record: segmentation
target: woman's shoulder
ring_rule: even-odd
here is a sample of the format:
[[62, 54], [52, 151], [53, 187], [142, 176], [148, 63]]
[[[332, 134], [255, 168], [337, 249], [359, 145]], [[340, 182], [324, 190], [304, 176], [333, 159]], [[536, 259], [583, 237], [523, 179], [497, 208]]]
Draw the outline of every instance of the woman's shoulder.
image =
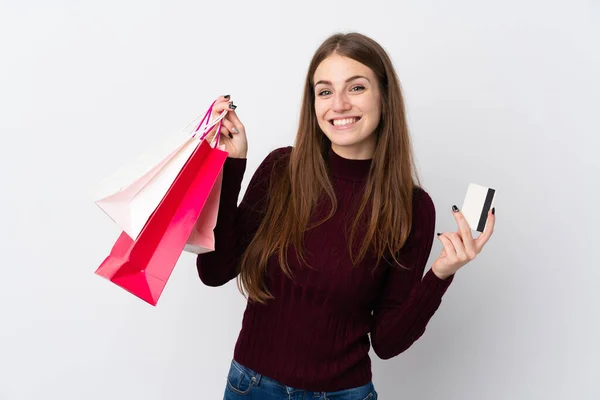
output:
[[280, 166], [282, 162], [286, 162], [286, 164], [289, 159], [293, 148], [292, 146], [285, 146], [276, 148], [268, 153], [259, 166], [258, 170], [262, 171], [269, 170], [270, 173], [275, 165]]
[[266, 160], [270, 160], [268, 159], [275, 160], [284, 158], [288, 158], [291, 154], [293, 147], [294, 146], [283, 146], [285, 147], [280, 147], [276, 148], [269, 153], [265, 159]]
[[[419, 215], [422, 218], [426, 216], [433, 217], [435, 220], [435, 207], [434, 202], [432, 198], [428, 192], [422, 187], [415, 185], [413, 188], [413, 216]], [[415, 220], [414, 216], [413, 220]]]
[[267, 178], [271, 176], [275, 171], [280, 171], [287, 166], [290, 155], [293, 147], [291, 146], [285, 146], [276, 148], [270, 151], [262, 161], [258, 167], [255, 173], [255, 177], [259, 178], [262, 177]]

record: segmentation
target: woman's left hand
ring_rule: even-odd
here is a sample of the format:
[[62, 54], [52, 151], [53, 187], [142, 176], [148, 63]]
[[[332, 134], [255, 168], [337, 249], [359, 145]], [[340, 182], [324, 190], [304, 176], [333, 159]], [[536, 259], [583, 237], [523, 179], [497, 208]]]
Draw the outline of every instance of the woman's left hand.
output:
[[432, 269], [436, 276], [442, 279], [446, 279], [455, 273], [462, 267], [469, 262], [475, 259], [491, 236], [493, 234], [495, 222], [495, 215], [492, 210], [488, 211], [487, 221], [485, 229], [475, 240], [473, 237], [470, 228], [463, 214], [454, 205], [453, 214], [459, 227], [458, 232], [446, 232], [438, 235], [438, 238], [442, 243], [444, 247], [438, 259], [433, 262]]

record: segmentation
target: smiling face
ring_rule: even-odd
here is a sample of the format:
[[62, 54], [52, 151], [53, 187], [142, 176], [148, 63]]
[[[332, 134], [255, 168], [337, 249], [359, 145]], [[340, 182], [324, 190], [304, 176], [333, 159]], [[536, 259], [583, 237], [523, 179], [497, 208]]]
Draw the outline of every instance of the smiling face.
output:
[[315, 110], [319, 126], [332, 143], [332, 149], [340, 156], [351, 159], [367, 159], [372, 158], [377, 141], [375, 130], [379, 123], [381, 115], [381, 104], [379, 87], [375, 76], [372, 70], [363, 64], [353, 59], [334, 54], [321, 61], [314, 74]]

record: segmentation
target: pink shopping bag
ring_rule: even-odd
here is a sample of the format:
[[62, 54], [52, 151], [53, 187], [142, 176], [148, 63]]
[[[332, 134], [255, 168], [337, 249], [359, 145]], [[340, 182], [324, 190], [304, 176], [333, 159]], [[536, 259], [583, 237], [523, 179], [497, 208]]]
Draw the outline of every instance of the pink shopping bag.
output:
[[203, 254], [215, 250], [215, 242], [214, 231], [217, 221], [220, 197], [223, 171], [221, 170], [197, 221], [193, 228], [184, 250], [191, 253], [198, 254]]
[[[94, 198], [96, 205], [133, 239], [137, 238], [151, 215], [156, 209], [158, 205], [193, 152], [198, 147], [201, 137], [219, 123], [226, 114], [226, 111], [210, 122], [209, 119], [215, 102], [213, 102], [196, 129], [197, 119], [187, 126], [183, 131], [174, 135], [169, 135], [151, 148], [147, 148], [139, 153], [123, 167], [104, 179], [95, 189]], [[220, 185], [215, 189], [220, 191]]]
[[[211, 221], [216, 220], [218, 205], [214, 200], [218, 194], [212, 194], [215, 184], [219, 184], [223, 166], [229, 153], [213, 147], [204, 139], [208, 130], [202, 139], [145, 225], [137, 238], [133, 240], [125, 231], [119, 236], [110, 253], [94, 273], [105, 278], [155, 307], [182, 252], [187, 245], [191, 248], [212, 244], [198, 241], [195, 232], [212, 231], [214, 227]], [[217, 148], [222, 122], [219, 122], [215, 144]], [[201, 218], [204, 209], [207, 205], [206, 214]], [[206, 227], [202, 221], [210, 221]], [[214, 249], [214, 239], [211, 247]]]

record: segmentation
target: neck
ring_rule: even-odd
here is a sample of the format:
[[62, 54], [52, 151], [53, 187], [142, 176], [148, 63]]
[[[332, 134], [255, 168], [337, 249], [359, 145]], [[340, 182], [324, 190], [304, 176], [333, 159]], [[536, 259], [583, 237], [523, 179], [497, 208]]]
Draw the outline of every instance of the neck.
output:
[[371, 158], [361, 159], [347, 158], [337, 153], [333, 146], [329, 148], [328, 157], [329, 166], [333, 176], [339, 178], [356, 181], [366, 181], [369, 173], [372, 160]]
[[339, 155], [347, 159], [362, 160], [372, 159], [375, 151], [376, 142], [372, 141], [368, 141], [352, 146], [341, 146], [331, 143], [331, 149], [335, 151]]

